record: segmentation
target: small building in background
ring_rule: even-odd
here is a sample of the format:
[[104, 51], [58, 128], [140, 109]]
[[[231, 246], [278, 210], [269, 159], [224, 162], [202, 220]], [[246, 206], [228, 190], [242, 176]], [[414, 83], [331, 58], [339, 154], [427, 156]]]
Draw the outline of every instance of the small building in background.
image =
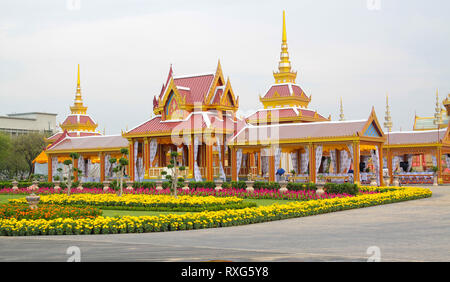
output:
[[16, 113], [8, 114], [5, 116], [0, 116], [0, 132], [6, 133], [12, 136], [16, 136], [22, 134], [27, 134], [37, 132], [45, 133], [52, 136], [56, 131], [56, 118], [57, 114], [52, 113], [36, 112], [28, 112], [26, 113]]

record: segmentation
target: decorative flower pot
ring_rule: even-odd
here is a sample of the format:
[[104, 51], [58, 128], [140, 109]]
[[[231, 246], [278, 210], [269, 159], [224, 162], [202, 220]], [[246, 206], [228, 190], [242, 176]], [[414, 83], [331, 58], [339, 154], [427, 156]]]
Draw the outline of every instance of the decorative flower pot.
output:
[[390, 178], [391, 177], [388, 176], [384, 177], [384, 184], [385, 186], [389, 186], [390, 184]]
[[33, 193], [28, 196], [26, 196], [26, 199], [28, 203], [31, 210], [34, 210], [38, 208], [37, 205], [38, 204], [40, 200], [40, 196], [37, 195]]
[[221, 180], [219, 180], [215, 182], [216, 186], [215, 189], [216, 191], [220, 191], [224, 188], [222, 188], [223, 181]]
[[109, 181], [103, 181], [103, 187], [104, 185], [103, 190], [103, 191], [107, 191], [111, 188], [109, 186], [111, 182]]
[[324, 185], [317, 185], [316, 195], [320, 196], [324, 194], [325, 193], [324, 189]]
[[56, 191], [59, 191], [61, 189], [60, 185], [60, 181], [54, 181], [54, 185], [53, 189]]
[[32, 183], [32, 185], [27, 188], [32, 191], [36, 191], [40, 188], [38, 186], [39, 182], [36, 180], [35, 179]]
[[433, 180], [433, 186], [438, 186], [438, 177], [436, 173], [434, 173]]
[[370, 179], [371, 179], [370, 186], [377, 186], [377, 183], [375, 175], [372, 175]]
[[162, 183], [164, 183], [160, 180], [159, 180], [157, 181], [156, 182], [156, 190], [161, 191], [159, 190], [163, 190]]
[[397, 187], [401, 186], [400, 185], [399, 181], [398, 176], [394, 176], [393, 183], [392, 182], [393, 186]]
[[16, 191], [16, 190], [20, 189], [18, 187], [18, 182], [15, 180], [13, 180], [12, 183], [12, 190]]
[[287, 182], [285, 181], [281, 181], [280, 183], [280, 187], [279, 191], [282, 192], [286, 192], [288, 191], [287, 186]]
[[188, 181], [184, 181], [184, 186], [182, 188], [183, 191], [189, 191], [190, 190], [189, 185], [190, 182]]
[[82, 191], [83, 190], [82, 183], [80, 182], [77, 188], [78, 191]]
[[254, 188], [253, 187], [254, 181], [245, 181], [247, 187], [246, 190], [248, 192], [254, 192]]
[[126, 181], [126, 186], [127, 184], [126, 190], [131, 191], [133, 191], [134, 190], [132, 186], [133, 185], [133, 181]]

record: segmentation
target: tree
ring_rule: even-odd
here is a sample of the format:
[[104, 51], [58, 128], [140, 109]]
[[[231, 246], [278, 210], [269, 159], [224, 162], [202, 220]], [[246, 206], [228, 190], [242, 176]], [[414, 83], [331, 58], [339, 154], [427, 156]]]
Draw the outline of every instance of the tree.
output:
[[[128, 159], [125, 157], [128, 156], [128, 149], [124, 148], [122, 148], [120, 152], [121, 152], [122, 156], [118, 161], [118, 165], [118, 166], [113, 169], [113, 171], [119, 179], [120, 187], [119, 196], [122, 196], [123, 192], [123, 179], [125, 174], [125, 170], [129, 163]], [[111, 158], [109, 161], [112, 165], [117, 162], [116, 158]]]
[[171, 193], [172, 191], [174, 197], [177, 198], [177, 187], [179, 171], [184, 171], [186, 167], [182, 166], [177, 166], [177, 157], [179, 156], [178, 152], [174, 151], [170, 153], [171, 158], [169, 166], [167, 164], [167, 168], [170, 172], [170, 174], [165, 171], [162, 171], [161, 174], [165, 176], [165, 178], [171, 182]]
[[31, 133], [29, 134], [25, 134], [16, 136], [12, 138], [12, 143], [14, 152], [16, 158], [23, 158], [27, 166], [28, 170], [28, 175], [31, 175], [33, 168], [33, 161], [45, 147], [45, 143], [44, 139], [47, 135], [40, 133]]
[[73, 175], [71, 175], [75, 172], [81, 173], [81, 170], [74, 168], [72, 164], [75, 162], [75, 159], [79, 159], [80, 155], [77, 153], [70, 153], [70, 155], [69, 155], [71, 159], [67, 159], [62, 163], [68, 167], [68, 175], [66, 185], [67, 183], [67, 195], [70, 196], [71, 194], [72, 181]]

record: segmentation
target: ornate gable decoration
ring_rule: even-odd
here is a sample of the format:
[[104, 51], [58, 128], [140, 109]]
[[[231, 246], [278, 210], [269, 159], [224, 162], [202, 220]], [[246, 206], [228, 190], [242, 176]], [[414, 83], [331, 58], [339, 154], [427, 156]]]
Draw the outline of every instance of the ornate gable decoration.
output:
[[374, 137], [378, 137], [385, 138], [384, 132], [383, 131], [377, 119], [375, 112], [374, 107], [372, 107], [372, 110], [368, 120], [362, 130], [358, 134], [359, 136]]
[[185, 109], [185, 100], [180, 94], [174, 82], [173, 77], [170, 77], [170, 79], [163, 95], [162, 99], [159, 103], [159, 111], [161, 111], [165, 114], [162, 115], [164, 120], [167, 119], [178, 119], [182, 117], [182, 110]]
[[210, 104], [216, 90], [216, 87], [221, 86], [222, 86], [224, 82], [224, 78], [220, 62], [220, 60], [219, 59], [218, 64], [216, 70], [215, 76], [208, 93], [205, 97], [204, 104], [208, 105], [209, 104]]
[[231, 85], [230, 79], [228, 77], [226, 84], [224, 91], [223, 90], [222, 96], [220, 100], [220, 104], [223, 106], [235, 108], [232, 110], [237, 110], [238, 105], [232, 88]]

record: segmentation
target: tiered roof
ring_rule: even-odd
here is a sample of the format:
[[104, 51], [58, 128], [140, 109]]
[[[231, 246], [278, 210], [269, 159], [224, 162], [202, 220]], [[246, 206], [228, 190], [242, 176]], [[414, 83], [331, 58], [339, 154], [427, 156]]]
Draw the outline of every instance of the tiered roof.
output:
[[170, 68], [166, 82], [162, 87], [160, 94], [153, 99], [153, 111], [155, 115], [161, 115], [162, 120], [178, 119], [187, 117], [194, 110], [206, 111], [210, 110], [227, 111], [236, 112], [238, 108], [238, 99], [236, 99], [229, 79], [225, 80], [222, 71], [221, 66], [219, 61], [216, 71], [202, 74], [198, 74], [179, 76], [174, 75], [172, 65]]
[[48, 138], [46, 140], [51, 143], [59, 139], [60, 136], [62, 136], [64, 131], [67, 131], [67, 136], [72, 137], [97, 136], [102, 134], [95, 131], [98, 125], [92, 117], [87, 114], [87, 107], [83, 105], [80, 82], [80, 68], [78, 64], [77, 86], [75, 98], [74, 105], [70, 107], [71, 114], [68, 115], [63, 122], [59, 124], [59, 125], [63, 132], [59, 132]]

